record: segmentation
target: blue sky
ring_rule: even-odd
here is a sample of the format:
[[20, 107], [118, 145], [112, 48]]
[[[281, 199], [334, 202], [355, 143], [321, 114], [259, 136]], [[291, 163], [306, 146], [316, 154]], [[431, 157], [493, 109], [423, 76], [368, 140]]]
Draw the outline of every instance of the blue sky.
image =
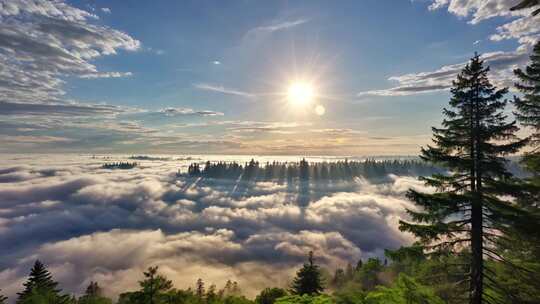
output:
[[[540, 30], [539, 23], [526, 12], [511, 15], [508, 8], [518, 1], [496, 0], [338, 1], [52, 1], [48, 1], [2, 0], [0, 8], [0, 59], [7, 70], [0, 79], [0, 135], [7, 144], [0, 148], [0, 152], [193, 153], [352, 155], [387, 154], [416, 154], [420, 146], [429, 143], [430, 127], [439, 123], [441, 110], [447, 103], [450, 82], [469, 57], [477, 50], [493, 68], [492, 81], [499, 85], [512, 85], [511, 69], [526, 63], [528, 54]], [[316, 94], [306, 105], [295, 104], [287, 95], [289, 88], [297, 82], [309, 83]], [[324, 115], [317, 115], [313, 109], [324, 106]]]

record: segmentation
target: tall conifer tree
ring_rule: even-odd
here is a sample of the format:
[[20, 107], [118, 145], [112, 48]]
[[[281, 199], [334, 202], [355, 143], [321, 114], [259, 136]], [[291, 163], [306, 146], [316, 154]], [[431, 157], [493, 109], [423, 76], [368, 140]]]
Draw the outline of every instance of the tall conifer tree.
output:
[[160, 299], [163, 294], [169, 291], [172, 287], [172, 281], [167, 279], [166, 277], [158, 273], [158, 266], [153, 267], [149, 267], [147, 271], [143, 272], [144, 276], [144, 280], [138, 282], [141, 288], [141, 297], [142, 303], [152, 304], [161, 303]]
[[314, 264], [314, 259], [312, 250], [311, 252], [310, 250], [308, 258], [308, 263], [305, 263], [301, 269], [297, 273], [296, 277], [292, 283], [291, 289], [291, 293], [299, 295], [303, 295], [305, 294], [312, 295], [316, 295], [320, 294], [324, 290], [323, 283], [320, 270], [318, 266]]
[[436, 174], [430, 177], [423, 178], [427, 185], [435, 187], [438, 191], [434, 193], [424, 193], [413, 190], [408, 191], [408, 197], [421, 207], [420, 211], [408, 210], [414, 223], [401, 221], [400, 226], [402, 230], [411, 232], [421, 239], [426, 251], [433, 254], [452, 253], [466, 256], [466, 265], [459, 284], [462, 288], [468, 282], [468, 299], [471, 304], [491, 303], [485, 289], [497, 284], [485, 265], [485, 259], [502, 259], [494, 250], [493, 242], [507, 226], [519, 218], [519, 210], [501, 197], [516, 192], [511, 182], [511, 175], [506, 169], [504, 156], [516, 152], [525, 144], [525, 140], [518, 140], [514, 134], [518, 129], [514, 122], [507, 122], [507, 118], [503, 113], [506, 103], [503, 99], [508, 89], [496, 89], [488, 79], [489, 68], [484, 67], [479, 55], [475, 55], [457, 77], [452, 86], [451, 93], [450, 108], [443, 110], [444, 118], [441, 128], [433, 128], [433, 137], [434, 145], [422, 149], [421, 156], [423, 160], [444, 166], [448, 170], [447, 174]]
[[540, 42], [537, 42], [531, 55], [531, 63], [523, 70], [517, 68], [514, 72], [519, 80], [515, 85], [518, 90], [524, 95], [520, 98], [515, 97], [514, 102], [516, 107], [516, 111], [515, 115], [522, 125], [529, 128], [532, 132], [530, 136], [530, 143], [534, 150], [526, 155], [525, 160], [525, 164], [527, 168], [535, 177], [540, 178], [540, 153], [539, 149], [540, 143]]
[[45, 298], [57, 304], [66, 303], [70, 298], [64, 295], [60, 295], [61, 289], [57, 288], [58, 283], [53, 280], [51, 274], [47, 269], [45, 265], [38, 260], [37, 259], [32, 268], [29, 276], [27, 280], [24, 284], [24, 290], [18, 294], [17, 304], [33, 302], [35, 298]]
[[498, 270], [505, 278], [501, 280], [506, 287], [512, 291], [510, 296], [500, 296], [508, 302], [529, 303], [540, 303], [540, 296], [538, 292], [540, 285], [540, 208], [539, 202], [540, 198], [540, 72], [540, 42], [536, 42], [530, 57], [531, 61], [525, 69], [516, 69], [514, 73], [519, 81], [514, 85], [522, 94], [521, 98], [515, 97], [514, 102], [516, 109], [515, 115], [520, 123], [530, 131], [529, 142], [531, 150], [524, 155], [522, 162], [525, 168], [531, 175], [524, 180], [520, 197], [516, 202], [529, 213], [520, 220], [519, 225], [514, 226], [512, 233], [508, 233], [506, 238], [498, 240], [498, 249], [504, 256], [520, 266], [521, 270], [517, 272], [511, 267], [498, 266]]
[[91, 281], [89, 285], [87, 287], [85, 292], [83, 296], [78, 299], [77, 304], [111, 304], [112, 302], [111, 300], [103, 296], [103, 293], [101, 288], [97, 282]]

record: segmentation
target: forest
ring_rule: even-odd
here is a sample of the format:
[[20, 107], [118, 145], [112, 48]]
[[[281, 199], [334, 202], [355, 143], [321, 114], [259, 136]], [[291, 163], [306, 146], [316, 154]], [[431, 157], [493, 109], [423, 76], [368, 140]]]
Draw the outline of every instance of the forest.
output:
[[310, 163], [303, 159], [299, 162], [269, 162], [263, 165], [253, 159], [244, 165], [233, 162], [229, 163], [225, 162], [220, 162], [212, 163], [208, 160], [202, 169], [198, 163], [193, 163], [188, 167], [187, 175], [191, 177], [198, 177], [220, 179], [229, 179], [243, 181], [275, 181], [280, 183], [296, 181], [305, 181], [309, 180], [313, 182], [332, 181], [350, 181], [357, 177], [361, 177], [371, 180], [375, 180], [385, 178], [390, 174], [415, 176], [430, 175], [436, 173], [443, 173], [442, 169], [420, 160], [383, 160], [367, 159], [363, 161], [348, 161], [348, 160], [333, 162], [318, 162]]
[[101, 166], [102, 169], [131, 169], [137, 167], [138, 164], [135, 162], [113, 162], [109, 163], [106, 163]]

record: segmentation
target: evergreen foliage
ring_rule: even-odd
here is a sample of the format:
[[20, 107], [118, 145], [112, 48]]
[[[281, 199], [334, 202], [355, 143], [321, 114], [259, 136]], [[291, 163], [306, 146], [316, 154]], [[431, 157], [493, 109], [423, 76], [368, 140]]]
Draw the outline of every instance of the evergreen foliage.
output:
[[255, 302], [257, 304], [274, 304], [275, 301], [279, 298], [286, 296], [287, 294], [286, 290], [285, 290], [281, 288], [273, 287], [275, 288], [266, 288], [256, 297]]
[[82, 296], [77, 300], [77, 304], [112, 304], [112, 300], [104, 296], [101, 287], [97, 284], [99, 283], [95, 282], [91, 281], [86, 290], [83, 296]]
[[420, 284], [410, 277], [404, 274], [400, 274], [395, 284], [391, 287], [379, 287], [376, 292], [369, 293], [365, 300], [365, 304], [385, 304], [389, 303], [396, 304], [445, 304], [445, 302], [440, 298], [430, 289]]
[[144, 280], [138, 282], [141, 288], [139, 295], [139, 299], [140, 303], [155, 304], [161, 303], [165, 303], [164, 294], [172, 288], [172, 282], [162, 275], [158, 273], [158, 266], [150, 267], [144, 273]]
[[305, 263], [301, 269], [297, 273], [296, 277], [293, 281], [291, 287], [291, 293], [297, 295], [317, 295], [323, 292], [324, 288], [320, 270], [318, 265], [315, 265], [314, 262], [313, 252], [311, 250], [308, 257], [308, 263]]
[[28, 278], [24, 284], [24, 290], [18, 294], [17, 304], [28, 303], [49, 303], [60, 304], [67, 303], [69, 299], [66, 295], [60, 295], [61, 289], [57, 288], [58, 283], [54, 281], [51, 274], [47, 269], [45, 265], [38, 260], [36, 260], [31, 270]]
[[483, 62], [477, 54], [465, 67], [454, 82], [451, 91], [450, 109], [443, 109], [444, 118], [441, 128], [433, 128], [435, 146], [423, 147], [421, 157], [426, 161], [443, 166], [449, 170], [448, 175], [436, 174], [431, 177], [422, 178], [427, 184], [439, 190], [435, 193], [422, 193], [411, 189], [408, 193], [408, 197], [423, 209], [419, 211], [407, 210], [415, 223], [400, 221], [400, 228], [417, 236], [428, 253], [440, 255], [454, 254], [460, 256], [466, 255], [463, 267], [457, 267], [453, 270], [463, 275], [455, 279], [455, 284], [465, 290], [468, 283], [469, 294], [462, 294], [472, 304], [479, 304], [490, 301], [486, 288], [498, 288], [491, 269], [487, 269], [486, 259], [504, 260], [502, 256], [496, 252], [495, 243], [500, 236], [508, 231], [507, 227], [515, 225], [524, 212], [504, 197], [516, 195], [519, 191], [506, 168], [504, 156], [518, 151], [526, 142], [516, 138], [515, 133], [518, 129], [514, 122], [507, 122], [507, 117], [503, 113], [506, 103], [503, 99], [508, 89], [497, 89], [487, 80], [489, 68], [483, 67]]
[[110, 163], [107, 163], [103, 164], [101, 168], [104, 169], [110, 169], [108, 170], [115, 169], [131, 169], [137, 167], [138, 164], [135, 162], [114, 162]]
[[196, 283], [196, 293], [197, 297], [201, 300], [205, 297], [206, 292], [205, 291], [203, 279], [199, 278]]
[[540, 40], [534, 47], [530, 58], [531, 62], [524, 70], [520, 69], [516, 69], [514, 73], [519, 80], [519, 82], [515, 84], [516, 88], [524, 95], [521, 98], [515, 97], [514, 102], [516, 109], [515, 115], [522, 125], [531, 129], [532, 133], [530, 137], [530, 143], [535, 149], [532, 155], [538, 155], [538, 147], [540, 144]]
[[326, 295], [311, 295], [305, 294], [303, 295], [293, 295], [280, 298], [274, 303], [279, 304], [331, 304], [335, 303], [333, 299], [330, 296]]
[[358, 177], [374, 180], [386, 179], [389, 174], [417, 176], [443, 172], [440, 168], [419, 160], [384, 160], [366, 159], [362, 161], [351, 161], [347, 160], [334, 162], [326, 162], [310, 163], [304, 159], [299, 162], [270, 162], [263, 165], [253, 159], [244, 165], [233, 162], [206, 162], [202, 170], [200, 164], [196, 163], [189, 164], [187, 176], [220, 179], [228, 179], [238, 181], [277, 181], [281, 183], [297, 181], [325, 182], [332, 181], [350, 181]]

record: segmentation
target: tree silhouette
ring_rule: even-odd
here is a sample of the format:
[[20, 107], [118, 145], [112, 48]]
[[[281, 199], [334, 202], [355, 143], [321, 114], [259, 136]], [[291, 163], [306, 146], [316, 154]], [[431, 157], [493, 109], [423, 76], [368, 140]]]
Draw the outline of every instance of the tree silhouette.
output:
[[87, 296], [95, 297], [96, 296], [100, 296], [102, 295], [102, 291], [100, 286], [99, 286], [97, 282], [93, 282], [92, 280], [87, 288], [85, 294]]
[[196, 283], [196, 296], [201, 300], [204, 298], [205, 294], [204, 282], [203, 281], [201, 278], [199, 278]]
[[78, 299], [77, 304], [111, 304], [112, 302], [111, 300], [103, 296], [101, 287], [99, 286], [97, 282], [96, 282], [91, 281], [87, 288], [84, 295]]
[[169, 280], [164, 276], [157, 273], [158, 266], [153, 267], [149, 267], [147, 271], [144, 272], [144, 279], [139, 282], [141, 289], [139, 297], [141, 303], [145, 303], [152, 304], [161, 303], [160, 296], [168, 291], [172, 288], [172, 281]]
[[515, 85], [518, 90], [523, 93], [523, 97], [519, 98], [515, 97], [514, 102], [516, 109], [515, 115], [522, 125], [531, 129], [532, 133], [530, 136], [530, 143], [534, 149], [531, 153], [526, 154], [524, 161], [529, 170], [536, 175], [540, 172], [540, 151], [537, 150], [540, 145], [540, 41], [535, 46], [531, 55], [531, 62], [524, 71], [520, 69], [513, 71], [520, 81]]
[[360, 271], [361, 270], [363, 265], [363, 262], [360, 258], [358, 261], [355, 269], [356, 271]]
[[24, 290], [18, 294], [18, 298], [16, 303], [31, 303], [36, 301], [36, 299], [45, 299], [55, 301], [55, 303], [65, 303], [70, 299], [64, 295], [60, 295], [61, 289], [57, 289], [58, 283], [53, 280], [51, 274], [47, 269], [45, 265], [38, 260], [36, 260], [32, 268], [28, 278], [24, 284]]
[[510, 184], [511, 176], [506, 169], [504, 156], [518, 151], [526, 142], [516, 138], [514, 134], [518, 129], [514, 122], [506, 122], [506, 116], [502, 113], [507, 102], [502, 100], [508, 89], [497, 89], [489, 81], [487, 75], [490, 68], [485, 68], [479, 56], [475, 55], [458, 76], [451, 89], [450, 109], [443, 109], [444, 118], [441, 128], [433, 128], [435, 146], [422, 147], [422, 159], [445, 166], [449, 171], [447, 175], [437, 174], [422, 179], [430, 186], [435, 187], [438, 191], [432, 194], [410, 190], [406, 196], [424, 209], [420, 211], [407, 210], [415, 223], [400, 222], [401, 229], [412, 233], [419, 237], [426, 251], [433, 254], [445, 254], [452, 253], [460, 255], [470, 254], [462, 280], [456, 283], [459, 287], [469, 282], [469, 304], [481, 304], [485, 297], [485, 285], [491, 287], [495, 285], [495, 280], [485, 267], [484, 259], [503, 259], [494, 249], [493, 242], [510, 226], [517, 221], [522, 212], [510, 202], [504, 200], [503, 195], [511, 195], [516, 190]]
[[291, 293], [299, 295], [318, 295], [324, 290], [323, 283], [319, 266], [315, 265], [314, 262], [313, 252], [310, 250], [308, 258], [308, 263], [305, 263], [301, 269], [297, 272], [297, 276], [293, 281], [291, 287]]

